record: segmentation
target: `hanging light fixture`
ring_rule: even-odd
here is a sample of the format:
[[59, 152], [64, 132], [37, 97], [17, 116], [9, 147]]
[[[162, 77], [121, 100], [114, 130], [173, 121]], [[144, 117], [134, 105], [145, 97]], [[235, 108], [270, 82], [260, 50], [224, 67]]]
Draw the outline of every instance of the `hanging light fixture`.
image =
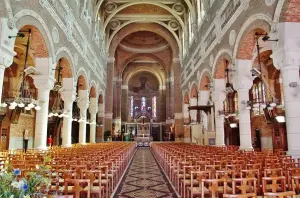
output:
[[254, 98], [253, 100], [246, 101], [242, 101], [242, 104], [246, 104], [246, 109], [256, 111], [265, 110], [263, 109], [271, 110], [279, 104], [279, 100], [269, 91], [270, 94], [272, 98], [270, 101], [267, 101], [267, 99], [265, 96], [265, 89], [262, 72], [262, 68], [261, 64], [260, 53], [259, 38], [262, 37], [262, 41], [266, 42], [267, 41], [273, 41], [277, 42], [278, 40], [279, 39], [274, 40], [270, 40], [270, 38], [268, 35], [262, 34], [257, 34], [255, 35], [256, 41], [257, 55], [258, 65], [258, 69], [254, 68], [251, 71], [253, 76], [255, 76], [259, 78], [260, 80], [260, 86], [259, 88], [261, 93], [258, 93], [258, 98]]
[[10, 36], [7, 38], [13, 38], [17, 37], [24, 38], [26, 33], [28, 34], [28, 38], [27, 40], [25, 57], [24, 66], [24, 70], [22, 74], [21, 84], [20, 87], [20, 91], [18, 92], [17, 93], [15, 97], [10, 97], [4, 98], [4, 102], [1, 103], [0, 106], [4, 108], [8, 106], [10, 110], [13, 110], [17, 108], [23, 108], [27, 111], [34, 109], [38, 112], [41, 108], [38, 101], [34, 99], [33, 98], [31, 94], [29, 83], [26, 81], [26, 77], [35, 73], [36, 69], [32, 66], [27, 66], [28, 56], [30, 44], [31, 32], [31, 28], [27, 31], [20, 32], [15, 36]]
[[58, 74], [57, 81], [54, 86], [52, 90], [51, 91], [56, 94], [54, 104], [50, 110], [49, 111], [48, 117], [50, 118], [53, 117], [63, 118], [64, 117], [69, 117], [68, 113], [70, 112], [68, 111], [64, 111], [63, 104], [61, 99], [59, 96], [59, 91], [61, 91], [62, 87], [61, 81], [60, 80], [61, 76], [61, 72], [63, 68], [61, 65], [61, 58], [59, 61], [59, 65], [56, 67], [58, 68], [52, 69], [58, 71]]
[[218, 112], [220, 117], [221, 116], [226, 118], [233, 117], [234, 117], [238, 114], [234, 111], [232, 111], [230, 99], [229, 94], [231, 94], [235, 92], [234, 88], [233, 90], [233, 86], [230, 82], [229, 76], [229, 72], [235, 71], [228, 68], [225, 69], [227, 79], [226, 86], [225, 90], [224, 91], [226, 94], [226, 98], [228, 102], [228, 110], [221, 110]]

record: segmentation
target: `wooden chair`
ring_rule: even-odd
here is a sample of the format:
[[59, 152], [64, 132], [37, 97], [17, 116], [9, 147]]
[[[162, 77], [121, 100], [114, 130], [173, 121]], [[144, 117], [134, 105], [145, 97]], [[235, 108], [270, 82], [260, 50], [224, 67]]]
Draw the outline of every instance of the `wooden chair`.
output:
[[227, 193], [226, 190], [226, 180], [222, 179], [202, 179], [201, 194], [202, 197], [206, 197], [217, 198], [222, 197], [222, 195]]
[[255, 178], [233, 178], [232, 181], [232, 193], [230, 194], [226, 193], [225, 195], [224, 193], [224, 197], [232, 197], [229, 195], [238, 195], [241, 197], [256, 197], [257, 195], [257, 185], [256, 183], [257, 179]]
[[[82, 198], [84, 193], [85, 195], [86, 193], [87, 198], [90, 198], [90, 179], [67, 179], [65, 180], [64, 191], [64, 195], [73, 195], [74, 197], [75, 198]], [[83, 190], [86, 188], [86, 191]]]

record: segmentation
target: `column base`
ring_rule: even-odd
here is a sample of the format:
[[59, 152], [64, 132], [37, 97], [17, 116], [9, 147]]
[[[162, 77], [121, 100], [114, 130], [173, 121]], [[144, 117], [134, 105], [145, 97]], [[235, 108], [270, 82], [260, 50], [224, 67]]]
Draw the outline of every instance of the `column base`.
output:
[[287, 154], [291, 156], [292, 156], [293, 160], [294, 159], [300, 158], [300, 150], [296, 150], [294, 151], [287, 151]]
[[221, 144], [219, 145], [215, 145], [215, 147], [222, 147], [227, 146], [225, 144]]
[[248, 151], [253, 151], [253, 147], [240, 147], [239, 150]]
[[48, 150], [50, 148], [46, 147], [36, 147], [33, 149], [38, 150]]
[[64, 148], [72, 147], [72, 144], [69, 144], [65, 145], [60, 146]]

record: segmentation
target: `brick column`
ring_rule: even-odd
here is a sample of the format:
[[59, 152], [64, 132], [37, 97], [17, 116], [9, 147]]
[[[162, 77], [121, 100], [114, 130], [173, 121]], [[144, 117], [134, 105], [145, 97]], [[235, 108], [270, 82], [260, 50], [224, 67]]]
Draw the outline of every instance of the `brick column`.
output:
[[[296, 158], [300, 158], [300, 146], [299, 142], [300, 136], [300, 94], [299, 89], [300, 83], [299, 76], [300, 54], [300, 49], [299, 45], [300, 41], [300, 24], [295, 22], [286, 22], [278, 24], [278, 45], [273, 44], [273, 53], [272, 57], [274, 61], [274, 66], [281, 71], [283, 83], [285, 114], [287, 132], [288, 148], [288, 154]], [[293, 84], [298, 86], [294, 88]]]
[[107, 68], [107, 81], [106, 92], [105, 97], [106, 95], [105, 112], [105, 123], [104, 127], [106, 132], [108, 130], [112, 132], [112, 124], [113, 106], [113, 85], [114, 67], [115, 59], [116, 58], [112, 57], [108, 59]]
[[216, 135], [216, 146], [223, 146], [225, 145], [224, 134], [224, 116], [219, 116], [219, 111], [222, 111], [223, 109], [223, 103], [226, 98], [225, 91], [224, 93], [225, 87], [225, 80], [223, 79], [214, 79], [214, 90], [212, 93], [212, 99], [214, 103], [215, 107], [215, 123], [216, 129], [215, 127]]
[[181, 67], [180, 60], [178, 57], [174, 57], [173, 60], [172, 69], [173, 67], [174, 71], [173, 75], [174, 77], [172, 85], [174, 91], [172, 93], [172, 105], [173, 103], [172, 109], [174, 113], [175, 125], [175, 137], [177, 137], [178, 133], [183, 133], [184, 135], [184, 130], [183, 126], [184, 122], [183, 123], [182, 106], [182, 100], [181, 81]]

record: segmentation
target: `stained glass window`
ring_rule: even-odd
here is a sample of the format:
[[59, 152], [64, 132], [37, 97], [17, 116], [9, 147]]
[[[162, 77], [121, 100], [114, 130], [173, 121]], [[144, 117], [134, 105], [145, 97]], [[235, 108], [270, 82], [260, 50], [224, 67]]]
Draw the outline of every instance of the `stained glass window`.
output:
[[144, 111], [146, 110], [146, 98], [144, 97], [142, 97], [141, 104], [141, 110]]
[[156, 116], [156, 97], [155, 95], [152, 99], [152, 117], [155, 118], [156, 118], [157, 114]]
[[134, 109], [133, 96], [131, 96], [130, 99], [130, 117], [133, 118]]

